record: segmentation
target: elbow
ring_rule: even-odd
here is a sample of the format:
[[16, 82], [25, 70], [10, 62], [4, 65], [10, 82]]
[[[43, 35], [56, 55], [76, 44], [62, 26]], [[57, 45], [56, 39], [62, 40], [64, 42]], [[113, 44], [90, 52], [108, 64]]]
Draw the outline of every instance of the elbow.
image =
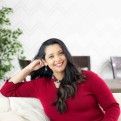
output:
[[3, 96], [8, 97], [15, 97], [16, 96], [15, 92], [9, 92], [1, 89], [0, 92]]

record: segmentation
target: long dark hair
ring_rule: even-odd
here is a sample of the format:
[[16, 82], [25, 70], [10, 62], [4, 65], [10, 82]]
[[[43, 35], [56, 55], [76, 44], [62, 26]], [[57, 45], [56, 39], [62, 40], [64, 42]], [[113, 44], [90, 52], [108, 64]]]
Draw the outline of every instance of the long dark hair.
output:
[[[66, 100], [70, 97], [74, 96], [76, 92], [77, 87], [77, 83], [83, 82], [84, 78], [83, 74], [77, 70], [78, 69], [74, 66], [71, 54], [69, 52], [65, 44], [60, 40], [56, 38], [53, 38], [49, 39], [42, 43], [42, 45], [39, 50], [37, 54], [34, 58], [35, 59], [39, 58], [44, 59], [45, 59], [45, 48], [50, 45], [57, 44], [61, 47], [67, 59], [67, 64], [65, 70], [64, 78], [61, 81], [61, 83], [58, 90], [56, 102], [55, 100], [54, 105], [56, 105], [57, 108], [59, 112], [63, 113], [64, 112], [67, 110], [67, 105], [65, 101]], [[52, 78], [53, 73], [51, 69], [48, 66], [46, 71], [45, 72], [45, 67], [42, 68], [32, 73], [31, 78], [33, 79], [44, 76], [45, 77]]]

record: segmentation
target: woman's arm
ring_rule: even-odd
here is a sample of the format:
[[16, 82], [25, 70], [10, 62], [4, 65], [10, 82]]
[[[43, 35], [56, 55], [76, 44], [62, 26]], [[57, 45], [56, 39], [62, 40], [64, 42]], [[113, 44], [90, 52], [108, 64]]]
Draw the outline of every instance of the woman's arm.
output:
[[27, 66], [14, 76], [4, 84], [0, 91], [4, 96], [16, 96], [14, 97], [18, 96], [21, 97], [19, 96], [24, 97], [35, 97], [36, 93], [38, 92], [37, 89], [39, 88], [37, 88], [39, 84], [40, 86], [41, 82], [42, 79], [38, 79], [26, 82], [22, 82], [28, 74], [32, 72], [34, 70], [36, 70], [42, 67], [43, 65], [41, 61], [40, 60], [36, 60], [34, 61]]
[[23, 81], [27, 76], [28, 75], [32, 72], [32, 71], [37, 70], [45, 65], [44, 64], [40, 59], [36, 59], [38, 60], [35, 60], [32, 62], [18, 73], [11, 78], [10, 78], [9, 82], [13, 82], [15, 84]]

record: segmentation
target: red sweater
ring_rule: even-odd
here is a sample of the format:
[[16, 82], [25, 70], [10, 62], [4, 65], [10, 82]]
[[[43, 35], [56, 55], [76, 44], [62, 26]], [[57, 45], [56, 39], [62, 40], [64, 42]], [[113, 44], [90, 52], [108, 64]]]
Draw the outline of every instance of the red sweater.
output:
[[19, 84], [14, 84], [11, 82], [6, 82], [4, 86], [2, 87], [1, 92], [3, 95], [8, 96], [30, 97], [34, 97], [39, 99], [43, 105], [45, 112], [50, 119], [50, 121], [117, 121], [120, 113], [119, 105], [115, 100], [111, 92], [102, 79], [96, 74], [90, 71], [83, 71], [86, 76], [85, 82], [77, 85], [77, 91], [75, 96], [66, 100], [66, 103], [68, 107], [68, 111], [62, 114], [59, 113], [53, 103], [56, 99], [58, 90], [55, 86], [53, 82], [54, 81], [53, 79], [41, 78], [27, 82], [17, 83]]

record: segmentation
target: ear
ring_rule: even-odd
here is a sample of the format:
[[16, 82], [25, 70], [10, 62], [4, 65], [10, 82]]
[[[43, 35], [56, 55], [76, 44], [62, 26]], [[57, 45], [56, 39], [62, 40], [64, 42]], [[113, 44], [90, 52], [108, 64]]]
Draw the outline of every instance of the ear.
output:
[[47, 60], [42, 59], [42, 61], [46, 67], [48, 65], [46, 61]]

